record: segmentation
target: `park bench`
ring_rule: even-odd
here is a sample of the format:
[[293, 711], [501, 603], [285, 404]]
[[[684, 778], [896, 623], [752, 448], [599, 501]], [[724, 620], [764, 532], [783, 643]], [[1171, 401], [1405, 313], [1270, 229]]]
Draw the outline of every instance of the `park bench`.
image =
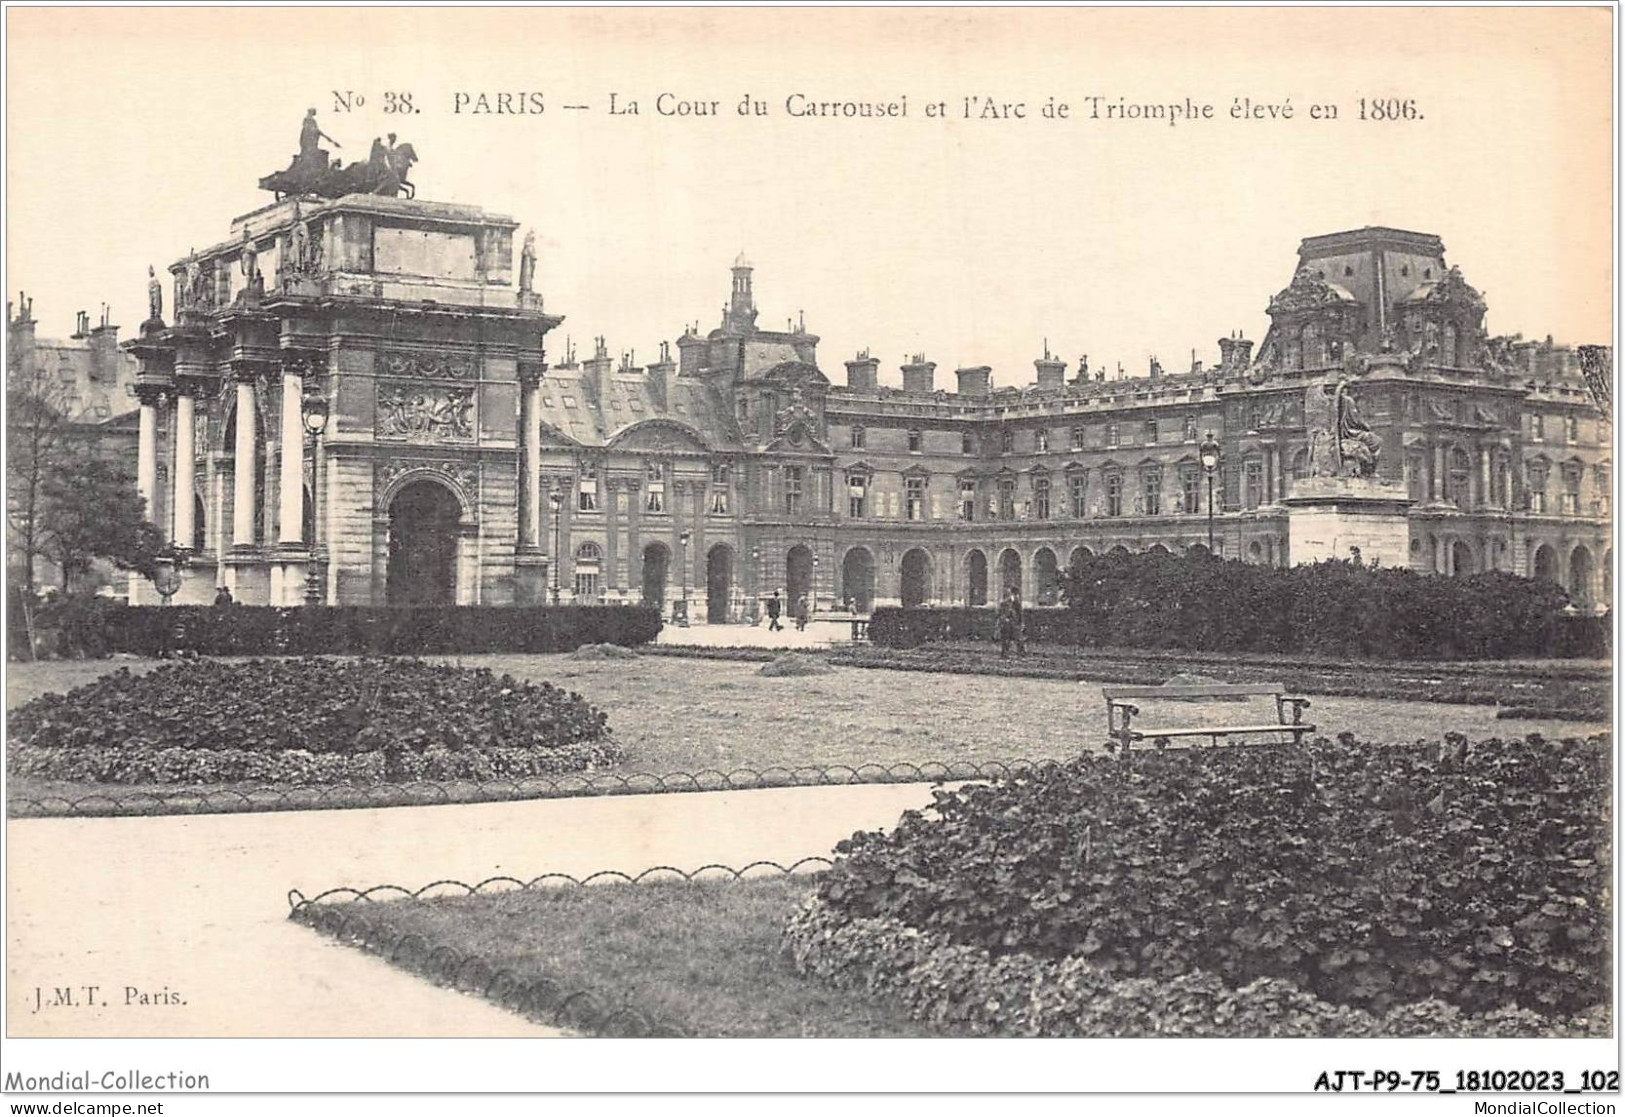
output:
[[[1302, 721], [1302, 711], [1311, 704], [1308, 699], [1289, 695], [1279, 682], [1243, 684], [1183, 684], [1145, 687], [1103, 687], [1108, 710], [1108, 735], [1126, 751], [1137, 741], [1191, 737], [1209, 737], [1216, 746], [1220, 737], [1274, 733], [1291, 735], [1294, 744], [1301, 744], [1305, 734], [1313, 732], [1317, 726]], [[1241, 700], [1264, 695], [1273, 697], [1277, 721], [1246, 724], [1214, 724], [1169, 728], [1135, 728], [1131, 722], [1142, 712], [1134, 700], [1159, 699], [1194, 700]]]

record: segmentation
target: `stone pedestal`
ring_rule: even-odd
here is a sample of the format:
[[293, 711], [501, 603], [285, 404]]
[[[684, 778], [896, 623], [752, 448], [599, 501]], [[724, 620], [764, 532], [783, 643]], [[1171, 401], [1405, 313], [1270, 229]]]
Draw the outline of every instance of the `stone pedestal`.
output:
[[1334, 559], [1347, 560], [1358, 555], [1365, 563], [1404, 568], [1409, 565], [1409, 531], [1407, 511], [1413, 500], [1398, 482], [1356, 477], [1309, 477], [1293, 481], [1290, 494], [1283, 500], [1288, 512], [1288, 553], [1291, 564], [1298, 565]]
[[514, 597], [516, 605], [543, 605], [549, 603], [549, 559], [544, 553], [521, 550], [515, 557]]

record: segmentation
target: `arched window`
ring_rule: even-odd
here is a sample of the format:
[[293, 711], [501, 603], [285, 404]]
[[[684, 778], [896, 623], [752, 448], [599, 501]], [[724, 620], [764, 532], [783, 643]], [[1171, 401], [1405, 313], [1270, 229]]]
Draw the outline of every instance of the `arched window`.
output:
[[593, 600], [598, 596], [600, 583], [602, 555], [602, 550], [597, 544], [589, 541], [580, 545], [575, 552], [575, 593], [578, 600]]

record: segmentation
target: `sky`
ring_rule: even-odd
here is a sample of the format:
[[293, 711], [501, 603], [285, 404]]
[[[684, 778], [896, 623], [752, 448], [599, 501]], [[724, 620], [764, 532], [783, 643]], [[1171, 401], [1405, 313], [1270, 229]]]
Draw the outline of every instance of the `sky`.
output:
[[[12, 10], [7, 11], [7, 292], [28, 291], [42, 337], [69, 334], [76, 311], [106, 304], [127, 338], [145, 314], [145, 270], [226, 238], [231, 218], [271, 201], [255, 181], [290, 162], [306, 108], [353, 159], [389, 130], [416, 147], [419, 198], [484, 206], [538, 232], [538, 287], [581, 351], [595, 334], [644, 363], [688, 325], [716, 326], [736, 254], [752, 259], [761, 325], [776, 329], [803, 313], [831, 377], [860, 348], [881, 358], [882, 383], [898, 383], [905, 355], [924, 352], [948, 388], [953, 367], [991, 364], [996, 385], [1028, 383], [1043, 349], [1142, 375], [1152, 354], [1170, 371], [1217, 358], [1216, 339], [1237, 330], [1262, 338], [1268, 298], [1290, 280], [1300, 238], [1374, 223], [1432, 232], [1487, 300], [1492, 331], [1605, 343], [1612, 337], [1610, 12], [1604, 9], [944, 11], [150, 9]], [[790, 117], [787, 98], [908, 104], [908, 116], [886, 119]], [[1088, 97], [1112, 104], [1211, 104], [1213, 120], [1093, 120]], [[1359, 97], [1415, 105], [1411, 119], [1358, 120]], [[963, 119], [966, 96], [1024, 108], [1026, 118]], [[717, 116], [660, 116], [658, 97], [717, 105]], [[531, 111], [475, 114], [481, 96]], [[737, 114], [744, 95], [766, 104], [768, 116]], [[1071, 106], [1065, 121], [1041, 114], [1049, 97]], [[389, 112], [389, 93], [410, 94], [412, 112]], [[1337, 105], [1337, 120], [1310, 119], [1311, 105]], [[1265, 117], [1234, 120], [1237, 97]]]

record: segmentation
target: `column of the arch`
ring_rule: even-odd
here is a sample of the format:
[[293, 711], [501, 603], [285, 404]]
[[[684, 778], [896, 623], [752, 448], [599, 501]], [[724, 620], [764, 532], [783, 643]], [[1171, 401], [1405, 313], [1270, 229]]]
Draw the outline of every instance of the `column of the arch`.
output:
[[1434, 447], [1433, 466], [1431, 484], [1431, 499], [1435, 501], [1441, 501], [1445, 499], [1446, 451], [1442, 443], [1436, 443]]
[[[157, 384], [139, 384], [136, 390], [138, 402], [137, 490], [143, 501], [143, 518], [159, 527], [156, 515], [158, 439], [159, 410], [165, 399], [165, 386]], [[160, 599], [149, 582], [139, 574], [131, 573], [128, 582], [128, 597], [130, 604], [154, 604]]]
[[1488, 507], [1492, 505], [1492, 473], [1491, 452], [1489, 446], [1480, 446], [1480, 481], [1479, 496], [1476, 507]]
[[173, 510], [171, 543], [176, 549], [191, 550], [195, 531], [194, 511], [195, 457], [195, 382], [189, 379], [177, 380], [174, 422], [174, 449], [175, 461], [172, 469], [173, 487], [172, 506]]
[[517, 533], [515, 553], [515, 597], [520, 604], [536, 604], [550, 601], [543, 535], [545, 519], [541, 470], [540, 406], [542, 367], [525, 364], [519, 368], [520, 405], [516, 443], [519, 450], [517, 468]]
[[256, 423], [253, 370], [245, 364], [233, 368], [235, 380], [235, 420], [233, 513], [231, 542], [234, 548], [249, 547], [254, 543]]
[[303, 495], [303, 365], [296, 360], [285, 358], [282, 366], [279, 450], [278, 560], [272, 572], [272, 602], [286, 607], [303, 603], [306, 569], [306, 542], [303, 537], [304, 506]]

